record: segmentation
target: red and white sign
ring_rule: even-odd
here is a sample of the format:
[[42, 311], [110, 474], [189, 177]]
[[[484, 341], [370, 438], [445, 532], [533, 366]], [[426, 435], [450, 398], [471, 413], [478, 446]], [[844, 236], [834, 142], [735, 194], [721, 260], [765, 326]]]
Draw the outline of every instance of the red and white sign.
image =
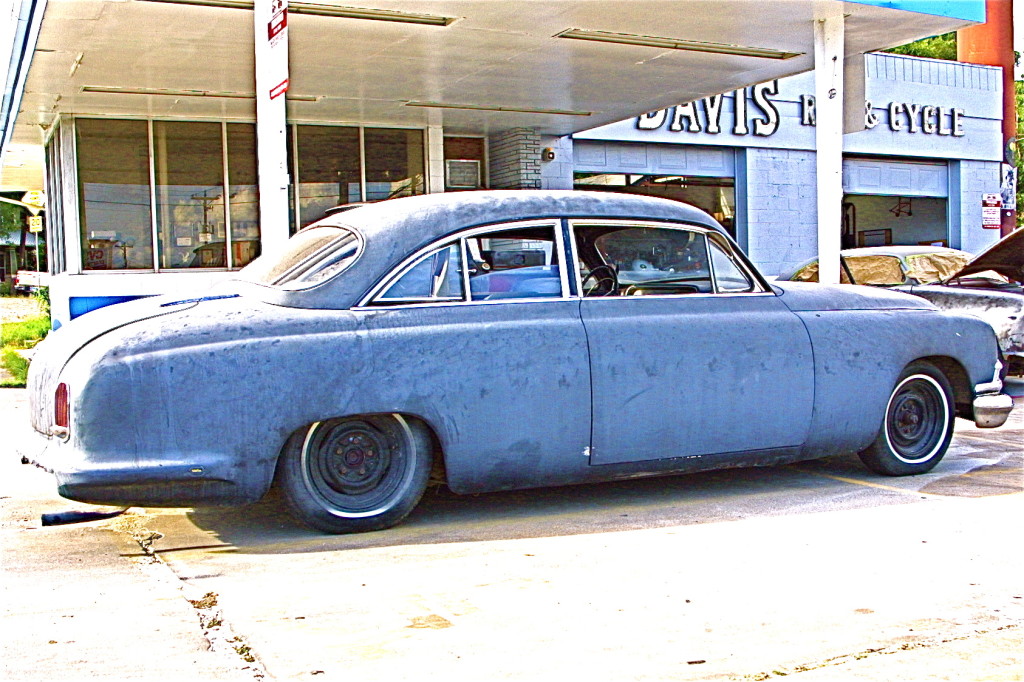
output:
[[993, 193], [985, 193], [982, 199], [982, 227], [985, 229], [999, 229], [1001, 226], [1001, 221], [1002, 199], [1001, 194]]
[[277, 98], [286, 92], [289, 86], [288, 59], [288, 4], [286, 0], [270, 0], [269, 4], [265, 1], [257, 4], [257, 10], [262, 8], [264, 12], [262, 21], [258, 20], [258, 25], [266, 24], [266, 39], [261, 40], [257, 29], [257, 80], [263, 83], [265, 96], [272, 100]]
[[275, 38], [283, 31], [287, 28], [287, 7], [280, 7], [276, 6], [272, 9], [275, 12], [268, 23], [268, 39], [273, 43]]

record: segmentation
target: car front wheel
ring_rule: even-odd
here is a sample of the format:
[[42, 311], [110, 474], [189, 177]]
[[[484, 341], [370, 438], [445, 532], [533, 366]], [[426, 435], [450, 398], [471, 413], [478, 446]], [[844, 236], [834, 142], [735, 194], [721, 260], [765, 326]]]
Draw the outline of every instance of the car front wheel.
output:
[[919, 362], [908, 366], [899, 377], [889, 399], [881, 428], [873, 443], [859, 454], [861, 459], [868, 468], [876, 473], [893, 476], [924, 473], [932, 469], [942, 459], [951, 441], [955, 414], [950, 383], [942, 372], [929, 363]]
[[277, 472], [278, 483], [294, 515], [309, 526], [328, 533], [349, 533], [377, 530], [396, 525], [409, 514], [418, 502], [426, 487], [432, 463], [431, 441], [425, 426], [398, 415], [373, 415], [317, 422], [293, 434], [285, 446]]

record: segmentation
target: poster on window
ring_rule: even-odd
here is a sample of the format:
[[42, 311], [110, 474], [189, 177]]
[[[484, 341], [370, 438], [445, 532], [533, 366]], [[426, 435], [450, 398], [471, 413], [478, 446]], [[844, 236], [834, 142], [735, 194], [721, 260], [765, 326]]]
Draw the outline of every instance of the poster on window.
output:
[[1017, 211], [1016, 195], [1017, 191], [1017, 169], [1015, 165], [1003, 163], [1001, 169], [1001, 187], [1002, 209], [1010, 211]]

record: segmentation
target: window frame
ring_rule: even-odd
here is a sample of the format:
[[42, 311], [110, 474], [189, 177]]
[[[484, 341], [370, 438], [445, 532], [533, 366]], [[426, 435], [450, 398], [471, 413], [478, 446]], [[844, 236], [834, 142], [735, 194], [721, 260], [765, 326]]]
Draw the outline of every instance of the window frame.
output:
[[[568, 270], [568, 256], [560, 217], [530, 220], [496, 223], [468, 228], [443, 236], [418, 249], [383, 276], [353, 308], [368, 310], [465, 305], [489, 305], [509, 303], [546, 302], [572, 300], [575, 296], [570, 292]], [[473, 300], [470, 283], [467, 239], [491, 233], [497, 233], [530, 228], [546, 228], [550, 228], [554, 236], [554, 246], [559, 265], [559, 278], [561, 293], [557, 296], [527, 296], [519, 298], [512, 297], [488, 300]], [[459, 299], [397, 303], [380, 300], [381, 296], [423, 258], [454, 243], [458, 244], [461, 251], [462, 265], [463, 297]]]
[[[580, 299], [593, 300], [614, 300], [633, 297], [623, 296], [598, 296], [586, 297], [583, 293], [582, 283], [583, 279], [578, 257], [580, 252], [577, 238], [578, 228], [584, 227], [619, 226], [626, 228], [648, 228], [692, 231], [703, 235], [705, 239], [705, 248], [707, 252], [709, 275], [713, 291], [708, 293], [646, 294], [641, 298], [678, 298], [776, 295], [774, 291], [757, 271], [753, 268], [728, 234], [706, 226], [690, 223], [665, 222], [653, 220], [637, 220], [618, 218], [599, 219], [589, 218], [579, 218], [567, 220], [573, 255], [572, 265], [574, 273], [577, 295]], [[752, 282], [754, 291], [720, 291], [710, 251], [712, 235], [723, 240], [733, 261]]]

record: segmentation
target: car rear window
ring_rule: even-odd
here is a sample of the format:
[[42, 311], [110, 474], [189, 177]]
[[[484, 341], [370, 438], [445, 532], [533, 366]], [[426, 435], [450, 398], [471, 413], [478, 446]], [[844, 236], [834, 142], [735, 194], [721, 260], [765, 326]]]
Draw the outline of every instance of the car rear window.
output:
[[338, 226], [317, 226], [301, 230], [288, 241], [285, 249], [281, 253], [263, 255], [239, 272], [239, 277], [246, 280], [290, 289], [305, 288], [325, 280], [343, 271], [358, 258], [362, 250], [362, 240], [356, 232], [349, 228]]

